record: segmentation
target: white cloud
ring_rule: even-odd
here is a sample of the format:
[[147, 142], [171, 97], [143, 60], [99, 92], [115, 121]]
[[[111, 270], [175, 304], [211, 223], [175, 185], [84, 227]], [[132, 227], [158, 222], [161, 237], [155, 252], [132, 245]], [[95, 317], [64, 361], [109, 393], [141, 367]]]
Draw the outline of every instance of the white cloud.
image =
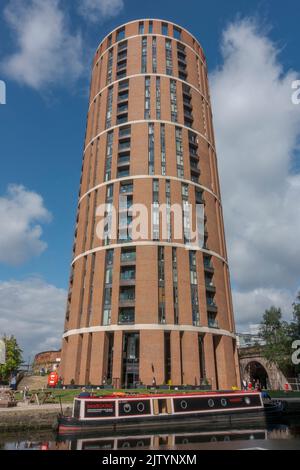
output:
[[87, 20], [93, 23], [98, 23], [102, 20], [110, 18], [116, 16], [120, 13], [124, 6], [124, 0], [80, 0], [78, 10], [81, 15]]
[[47, 283], [43, 280], [38, 278], [29, 278], [22, 281], [12, 280], [4, 282], [0, 282], [0, 328], [1, 334], [13, 334], [24, 351], [23, 357], [26, 362], [30, 354], [32, 359], [32, 355], [41, 351], [57, 349], [61, 348], [61, 338], [63, 329], [64, 315], [66, 300], [66, 291]]
[[38, 222], [47, 222], [51, 220], [51, 214], [44, 206], [43, 200], [40, 195], [21, 186], [15, 185], [10, 185], [6, 195], [0, 198], [0, 219], [1, 223], [0, 238], [0, 262], [15, 265], [22, 263], [31, 257], [41, 254], [46, 248], [47, 244], [40, 239], [42, 232], [42, 228]]
[[297, 152], [300, 133], [300, 107], [291, 103], [291, 84], [300, 74], [292, 70], [285, 72], [279, 58], [280, 50], [253, 20], [247, 19], [232, 24], [225, 30], [222, 40], [223, 64], [211, 77], [211, 86], [218, 157], [229, 258], [234, 289], [235, 309], [237, 323], [257, 322], [265, 309], [273, 303], [283, 307], [283, 302], [288, 302], [288, 308], [300, 283], [300, 246], [299, 242], [300, 226], [300, 175], [290, 172]]
[[18, 82], [39, 90], [58, 83], [63, 84], [76, 80], [83, 73], [82, 53], [83, 47], [81, 33], [71, 34], [66, 13], [62, 10], [60, 0], [31, 0], [24, 2], [20, 0], [10, 0], [4, 11], [4, 16], [10, 28], [17, 47], [16, 51], [2, 61], [1, 67], [5, 74]]
[[274, 289], [258, 288], [250, 291], [240, 292], [234, 292], [234, 308], [236, 313], [237, 331], [246, 331], [251, 329], [251, 324], [258, 324], [261, 322], [262, 316], [265, 310], [270, 308], [270, 306], [274, 306], [281, 308], [284, 320], [290, 318], [291, 306], [294, 300], [294, 297], [290, 291], [286, 289]]

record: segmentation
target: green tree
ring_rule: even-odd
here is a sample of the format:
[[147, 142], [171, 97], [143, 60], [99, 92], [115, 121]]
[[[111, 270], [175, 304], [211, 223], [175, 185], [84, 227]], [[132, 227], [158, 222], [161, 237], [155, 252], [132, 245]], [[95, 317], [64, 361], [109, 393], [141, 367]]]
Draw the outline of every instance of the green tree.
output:
[[281, 309], [271, 306], [269, 310], [265, 310], [261, 324], [259, 334], [264, 343], [264, 347], [262, 349], [262, 354], [268, 361], [276, 364], [278, 368], [282, 370], [282, 372], [289, 376], [294, 373], [294, 367], [291, 360], [292, 351], [293, 351], [291, 346], [293, 341], [293, 330], [291, 326], [288, 322], [282, 320], [282, 314]]
[[11, 376], [12, 372], [17, 371], [20, 366], [22, 362], [22, 351], [19, 346], [15, 337], [13, 336], [8, 337], [7, 335], [2, 338], [4, 340], [6, 347], [6, 360], [5, 364], [0, 365], [0, 376], [1, 380], [9, 380], [10, 376]]

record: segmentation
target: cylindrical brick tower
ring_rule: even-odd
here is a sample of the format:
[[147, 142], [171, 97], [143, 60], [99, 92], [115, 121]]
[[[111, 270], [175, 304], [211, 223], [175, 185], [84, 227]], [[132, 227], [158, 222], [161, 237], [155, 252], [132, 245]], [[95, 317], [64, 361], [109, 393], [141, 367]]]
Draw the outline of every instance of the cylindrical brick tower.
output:
[[[206, 64], [204, 53], [198, 41], [184, 29], [170, 22], [148, 19], [132, 21], [116, 29], [101, 41], [94, 58], [73, 253], [60, 371], [65, 384], [94, 384], [110, 383], [117, 387], [130, 387], [139, 383], [147, 385], [152, 384], [196, 385], [209, 382], [213, 389], [227, 389], [240, 383], [229, 275], [225, 242], [223, 220]], [[127, 229], [135, 219], [130, 209], [138, 203], [146, 208], [146, 220], [151, 228], [141, 239], [132, 238]], [[189, 245], [189, 229], [196, 224], [197, 217], [190, 218], [187, 209], [202, 203], [203, 244]], [[182, 226], [178, 237], [178, 217], [173, 209], [174, 205], [183, 208]], [[165, 205], [165, 218], [160, 211], [160, 205]], [[99, 208], [106, 204], [104, 213]], [[107, 223], [101, 223], [104, 214]], [[116, 233], [111, 230], [115, 223]]]

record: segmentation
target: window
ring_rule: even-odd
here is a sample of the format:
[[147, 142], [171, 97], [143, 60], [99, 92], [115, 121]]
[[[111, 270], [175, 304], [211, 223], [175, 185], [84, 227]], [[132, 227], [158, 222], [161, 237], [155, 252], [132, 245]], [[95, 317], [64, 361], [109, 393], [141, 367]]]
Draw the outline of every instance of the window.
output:
[[166, 39], [165, 42], [166, 60], [166, 73], [167, 75], [171, 75], [173, 74], [173, 70], [172, 51], [172, 43], [170, 39]]
[[151, 84], [150, 77], [145, 77], [145, 119], [150, 119], [150, 86]]
[[165, 124], [161, 124], [160, 127], [160, 135], [161, 153], [161, 169], [162, 175], [166, 175], [166, 153], [165, 134]]
[[120, 289], [119, 299], [120, 303], [124, 303], [133, 302], [135, 301], [135, 287], [133, 286], [121, 286]]
[[139, 22], [139, 34], [144, 34], [144, 22]]
[[117, 42], [123, 39], [124, 39], [125, 35], [125, 27], [120, 28], [118, 31], [117, 29], [116, 40]]
[[136, 258], [136, 249], [134, 248], [122, 248], [121, 253], [121, 262], [125, 262], [126, 263], [131, 262], [135, 262]]
[[152, 122], [148, 127], [148, 158], [149, 170], [149, 174], [152, 175], [154, 174], [154, 125]]
[[109, 35], [107, 41], [107, 47], [109, 48], [111, 46], [112, 42], [112, 35]]
[[159, 323], [164, 323], [166, 322], [165, 311], [165, 276], [164, 255], [164, 247], [162, 246], [158, 246], [158, 297], [159, 313], [159, 317], [158, 319]]
[[108, 55], [108, 59], [107, 76], [107, 84], [110, 84], [112, 80], [112, 74], [113, 56], [113, 48], [109, 51]]
[[183, 155], [182, 136], [182, 129], [177, 127], [176, 127], [175, 131], [176, 143], [176, 152], [177, 172], [177, 176], [181, 178], [185, 177], [184, 176], [183, 161]]
[[173, 294], [174, 314], [174, 324], [178, 324], [179, 320], [179, 316], [178, 295], [178, 286], [177, 261], [177, 255], [176, 248], [172, 248], [172, 262], [173, 282]]
[[171, 110], [171, 121], [173, 122], [177, 122], [177, 95], [176, 80], [172, 80], [171, 78], [170, 83], [170, 92]]
[[142, 62], [141, 71], [142, 73], [146, 73], [147, 71], [147, 37], [142, 37]]
[[132, 193], [133, 191], [133, 185], [132, 181], [128, 182], [122, 182], [120, 186], [120, 193]]
[[111, 321], [111, 308], [112, 290], [111, 283], [112, 285], [113, 270], [113, 266], [114, 250], [107, 250], [105, 258], [105, 272], [104, 283], [103, 306], [103, 310], [102, 325], [109, 325]]
[[159, 182], [156, 178], [153, 181], [153, 195], [152, 216], [152, 239], [155, 240], [159, 240]]
[[155, 36], [152, 39], [152, 71], [153, 73], [157, 73], [157, 40]]
[[183, 216], [183, 222], [184, 238], [184, 242], [190, 242], [191, 228], [190, 212], [190, 208], [188, 200], [189, 189], [187, 184], [183, 183], [182, 186], [182, 196]]
[[152, 34], [153, 30], [153, 22], [151, 21], [149, 21], [149, 34]]
[[119, 309], [119, 321], [118, 319], [119, 324], [130, 324], [134, 323], [135, 317], [135, 311], [133, 307], [123, 307]]
[[191, 294], [192, 314], [192, 321], [194, 326], [199, 326], [200, 322], [199, 308], [198, 291], [198, 285], [196, 267], [196, 253], [195, 251], [191, 251], [189, 252], [190, 274]]
[[171, 242], [171, 197], [170, 180], [166, 180], [166, 209], [167, 229], [167, 241]]
[[109, 181], [111, 178], [111, 167], [112, 163], [113, 143], [113, 131], [111, 131], [107, 133], [106, 153], [105, 173], [105, 181]]
[[121, 269], [120, 277], [121, 281], [128, 281], [135, 280], [135, 267], [126, 267], [122, 266]]
[[123, 126], [119, 128], [119, 138], [130, 136], [131, 132], [131, 126], [129, 125], [127, 126]]
[[[105, 215], [106, 223], [104, 227], [103, 240], [104, 238], [104, 245], [109, 245], [110, 243], [111, 237], [112, 215], [113, 192], [113, 186], [112, 184], [107, 186], [106, 195], [106, 210]], [[108, 256], [112, 256], [111, 250], [108, 250], [107, 254]], [[109, 260], [109, 264], [112, 264], [112, 260], [110, 258]]]
[[160, 77], [156, 77], [156, 119], [160, 120], [161, 118], [161, 94], [160, 81]]
[[168, 33], [168, 24], [166, 23], [162, 23], [162, 35], [166, 35], [167, 37]]
[[173, 29], [173, 37], [176, 39], [181, 40], [181, 29], [174, 26]]
[[188, 85], [184, 84], [183, 84], [182, 88], [183, 92], [183, 100], [184, 122], [185, 126], [190, 127], [192, 127], [193, 122], [192, 105], [192, 100], [191, 89]]
[[129, 88], [129, 80], [124, 80], [120, 82], [119, 83], [119, 89], [118, 87], [119, 92], [122, 90], [124, 90]]
[[106, 129], [110, 127], [111, 127], [112, 116], [112, 112], [113, 94], [113, 87], [111, 87], [108, 90], [107, 99], [107, 103], [106, 122]]

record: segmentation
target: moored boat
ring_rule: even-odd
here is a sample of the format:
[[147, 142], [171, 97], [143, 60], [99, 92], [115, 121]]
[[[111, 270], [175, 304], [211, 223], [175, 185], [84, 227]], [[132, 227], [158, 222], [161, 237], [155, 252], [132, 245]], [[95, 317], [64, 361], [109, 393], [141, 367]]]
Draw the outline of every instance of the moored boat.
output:
[[72, 417], [59, 415], [57, 430], [60, 435], [83, 433], [94, 431], [100, 432], [110, 430], [118, 431], [124, 429], [135, 429], [139, 427], [152, 429], [173, 426], [177, 426], [189, 424], [197, 424], [204, 426], [219, 423], [230, 423], [246, 421], [265, 420], [267, 414], [278, 413], [280, 406], [273, 403], [264, 404], [261, 393], [257, 392], [231, 392], [184, 393], [156, 394], [138, 394], [134, 395], [120, 394], [115, 394], [103, 396], [79, 396], [74, 399]]

